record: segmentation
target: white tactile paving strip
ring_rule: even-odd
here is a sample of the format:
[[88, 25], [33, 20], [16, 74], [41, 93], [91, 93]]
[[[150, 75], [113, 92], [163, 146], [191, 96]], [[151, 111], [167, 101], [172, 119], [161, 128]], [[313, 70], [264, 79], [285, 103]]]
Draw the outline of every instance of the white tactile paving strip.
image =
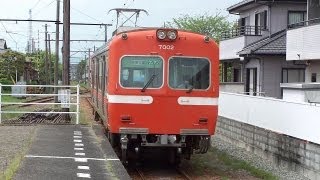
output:
[[[80, 131], [74, 131], [74, 140], [73, 140], [75, 144], [74, 150], [75, 152], [75, 156], [78, 157], [85, 157], [84, 149], [84, 144], [80, 144], [78, 143], [82, 143], [82, 132]], [[81, 161], [81, 166], [78, 166], [78, 170], [77, 177], [80, 178], [91, 178], [90, 169], [90, 167], [86, 165], [84, 166], [83, 162], [87, 162], [87, 159], [83, 158], [76, 158], [75, 161], [80, 163]], [[81, 149], [77, 149], [75, 148], [80, 146], [83, 146], [83, 148]]]

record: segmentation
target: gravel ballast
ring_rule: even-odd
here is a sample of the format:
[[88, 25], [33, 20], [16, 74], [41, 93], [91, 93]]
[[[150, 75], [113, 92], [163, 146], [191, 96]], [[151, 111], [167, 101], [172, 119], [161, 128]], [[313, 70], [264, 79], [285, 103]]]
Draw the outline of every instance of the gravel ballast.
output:
[[241, 160], [245, 161], [256, 167], [260, 169], [271, 173], [276, 176], [280, 179], [297, 180], [303, 180], [308, 179], [300, 174], [299, 174], [292, 171], [289, 171], [284, 168], [277, 166], [270, 161], [267, 160], [257, 155], [242, 148], [236, 146], [217, 137], [211, 138], [212, 142], [212, 146], [216, 148], [221, 151], [222, 151], [235, 158]]
[[35, 126], [0, 126], [0, 173], [3, 173], [17, 155], [21, 155], [25, 150], [30, 143], [31, 139], [34, 134], [37, 127]]

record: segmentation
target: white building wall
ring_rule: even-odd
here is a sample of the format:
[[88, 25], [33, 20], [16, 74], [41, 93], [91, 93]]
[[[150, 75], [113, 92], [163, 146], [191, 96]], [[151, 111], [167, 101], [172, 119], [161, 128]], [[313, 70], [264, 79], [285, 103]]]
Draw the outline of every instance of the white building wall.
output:
[[320, 24], [316, 24], [318, 25], [313, 25], [305, 27], [289, 30], [287, 32], [287, 51], [286, 60], [320, 60]]
[[219, 115], [224, 117], [255, 126], [267, 129], [281, 134], [285, 134], [294, 137], [319, 144], [320, 144], [320, 130], [319, 132], [320, 123], [319, 119], [320, 115], [320, 105], [304, 103], [290, 102], [278, 99], [244, 95], [220, 92], [219, 103]]
[[237, 52], [241, 51], [245, 45], [245, 38], [244, 36], [240, 36], [240, 37], [224, 40], [220, 42], [220, 60], [232, 59], [236, 59], [239, 58], [239, 55], [237, 55]]

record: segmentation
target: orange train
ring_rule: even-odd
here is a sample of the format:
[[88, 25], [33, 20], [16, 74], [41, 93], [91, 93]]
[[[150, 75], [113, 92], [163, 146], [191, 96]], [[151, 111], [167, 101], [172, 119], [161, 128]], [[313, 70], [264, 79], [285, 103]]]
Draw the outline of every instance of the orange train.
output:
[[219, 83], [218, 60], [219, 54], [218, 46], [213, 40], [206, 36], [191, 32], [173, 29], [140, 28], [132, 30], [118, 31], [106, 45], [98, 49], [90, 58], [90, 77], [92, 98], [96, 116], [101, 118], [105, 126], [108, 138], [113, 147], [119, 147], [121, 151], [121, 160], [127, 163], [130, 159], [129, 154], [140, 154], [147, 148], [163, 148], [172, 154], [171, 162], [179, 162], [181, 157], [188, 159], [194, 153], [206, 153], [210, 145], [210, 137], [215, 131], [218, 109]]

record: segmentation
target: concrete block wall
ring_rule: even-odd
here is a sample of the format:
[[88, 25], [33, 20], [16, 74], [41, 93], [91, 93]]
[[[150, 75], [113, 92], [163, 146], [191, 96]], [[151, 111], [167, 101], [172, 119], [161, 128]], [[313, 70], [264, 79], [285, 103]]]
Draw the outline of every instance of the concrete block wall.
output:
[[275, 165], [284, 167], [291, 171], [299, 172], [301, 174], [310, 179], [320, 179], [320, 145], [315, 143], [309, 142], [282, 134], [258, 127], [237, 121], [220, 116], [218, 120], [216, 131], [216, 136], [222, 139], [256, 154], [264, 158], [272, 161]]

